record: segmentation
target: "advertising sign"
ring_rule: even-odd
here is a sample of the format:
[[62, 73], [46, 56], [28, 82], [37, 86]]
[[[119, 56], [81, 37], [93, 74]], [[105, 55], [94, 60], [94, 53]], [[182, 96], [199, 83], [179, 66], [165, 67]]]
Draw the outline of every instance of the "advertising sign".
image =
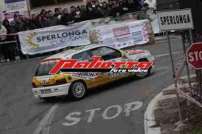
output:
[[131, 46], [145, 44], [149, 42], [149, 34], [147, 26], [148, 22], [148, 20], [142, 20], [140, 21], [122, 22], [120, 23], [107, 25], [99, 26], [95, 28], [93, 34], [95, 34], [97, 39], [97, 42], [100, 42], [104, 44], [115, 48], [120, 48], [118, 49], [129, 47]]
[[193, 23], [192, 15], [191, 10], [192, 9], [182, 9], [182, 10], [166, 11], [162, 11], [157, 13], [160, 27], [161, 31], [175, 30], [192, 29], [194, 28]]
[[4, 1], [1, 0], [0, 3], [0, 11], [3, 11], [4, 9]]
[[25, 11], [29, 9], [28, 8], [26, 0], [4, 0], [5, 2], [5, 10], [9, 12], [21, 11]]
[[38, 29], [30, 31], [20, 32], [18, 33], [21, 47], [23, 54], [33, 55], [36, 54], [48, 52], [58, 50], [66, 47], [73, 46], [79, 46], [86, 45], [90, 44], [89, 33], [90, 23], [84, 22], [86, 23], [78, 23], [73, 25], [67, 26], [57, 26], [40, 29]]

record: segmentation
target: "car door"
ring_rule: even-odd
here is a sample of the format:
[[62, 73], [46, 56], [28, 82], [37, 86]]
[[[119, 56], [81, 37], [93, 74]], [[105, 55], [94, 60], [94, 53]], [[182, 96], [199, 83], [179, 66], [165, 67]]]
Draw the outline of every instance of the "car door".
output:
[[[91, 60], [93, 56], [97, 56], [101, 57], [104, 61], [121, 61], [122, 59], [122, 53], [118, 50], [105, 46], [101, 46], [101, 47], [94, 48], [80, 53], [72, 56], [73, 59], [77, 59], [81, 61], [87, 60], [85, 61], [91, 61]], [[87, 84], [88, 88], [91, 88], [105, 84], [115, 80], [119, 78], [111, 75], [108, 73], [100, 73], [102, 72], [98, 73], [97, 77], [93, 79], [85, 80], [85, 81]]]
[[[117, 61], [121, 61], [122, 59], [122, 53], [118, 50], [105, 46], [101, 47], [99, 47], [95, 49], [92, 49], [91, 52], [93, 56], [99, 56], [105, 61], [112, 61], [116, 62]], [[105, 84], [115, 80], [118, 79], [118, 75], [117, 77], [115, 73], [115, 76], [114, 74], [110, 74], [109, 72], [105, 73], [100, 73], [100, 76], [98, 78], [95, 82], [99, 84]]]

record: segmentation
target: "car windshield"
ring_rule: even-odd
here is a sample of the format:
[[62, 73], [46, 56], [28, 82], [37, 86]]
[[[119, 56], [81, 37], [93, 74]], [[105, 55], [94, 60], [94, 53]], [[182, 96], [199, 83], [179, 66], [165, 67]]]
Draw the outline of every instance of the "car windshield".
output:
[[121, 53], [118, 51], [114, 49], [107, 47], [99, 47], [97, 48], [96, 48], [86, 51], [80, 53], [73, 56], [72, 58], [74, 59], [83, 60], [81, 61], [85, 60], [89, 60], [93, 57], [91, 56], [99, 56], [103, 58], [101, 59], [108, 60], [119, 58], [121, 57]]
[[36, 71], [35, 75], [38, 76], [44, 76], [51, 75], [49, 73], [52, 68], [56, 65], [56, 61], [52, 61], [50, 62], [46, 62], [40, 63]]

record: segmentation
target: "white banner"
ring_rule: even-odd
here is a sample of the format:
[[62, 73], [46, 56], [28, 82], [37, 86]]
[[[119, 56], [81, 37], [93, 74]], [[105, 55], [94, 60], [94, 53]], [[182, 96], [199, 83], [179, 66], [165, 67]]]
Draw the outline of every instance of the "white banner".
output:
[[4, 0], [5, 2], [5, 10], [9, 12], [22, 11], [27, 11], [28, 10], [28, 6], [26, 0]]
[[44, 53], [57, 50], [70, 46], [79, 46], [86, 45], [90, 44], [89, 33], [89, 29], [91, 26], [91, 24], [87, 22], [81, 22], [83, 23], [79, 23], [68, 26], [57, 26], [29, 31], [21, 32], [18, 33], [21, 47], [21, 51], [25, 54], [32, 55], [37, 54]]
[[194, 28], [193, 23], [192, 14], [191, 9], [180, 9], [182, 10], [166, 11], [161, 11], [157, 13], [158, 17], [158, 21], [159, 21], [160, 28], [162, 31], [173, 30], [177, 30], [192, 29]]
[[4, 11], [4, 10], [5, 6], [4, 8], [5, 4], [3, 0], [1, 0], [0, 3], [0, 12]]
[[98, 26], [93, 30], [93, 34], [95, 34], [97, 39], [97, 42], [100, 42], [106, 45], [116, 48], [124, 48], [136, 45], [140, 45], [145, 44], [149, 42], [149, 37], [148, 24], [148, 20], [141, 20], [141, 21], [123, 22], [111, 25]]

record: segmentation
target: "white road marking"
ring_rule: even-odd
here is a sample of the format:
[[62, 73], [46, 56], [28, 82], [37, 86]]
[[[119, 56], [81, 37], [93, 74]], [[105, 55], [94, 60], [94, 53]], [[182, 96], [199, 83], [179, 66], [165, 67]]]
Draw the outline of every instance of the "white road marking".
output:
[[[112, 105], [107, 107], [103, 109], [104, 108], [95, 108], [88, 110], [87, 110], [84, 112], [78, 112], [80, 111], [69, 113], [65, 118], [65, 122], [62, 123], [63, 126], [68, 127], [76, 125], [81, 121], [83, 120], [84, 121], [87, 123], [93, 123], [91, 122], [95, 121], [96, 117], [102, 117], [103, 120], [111, 120], [116, 118], [120, 116], [122, 112], [123, 114], [124, 112], [125, 117], [131, 116], [132, 112], [139, 110], [143, 105], [143, 102], [139, 101], [135, 101], [133, 102], [127, 103], [123, 105]], [[88, 116], [88, 119], [86, 120], [85, 116]]]
[[143, 106], [143, 102], [137, 101], [135, 102], [128, 103], [124, 105], [125, 107], [125, 112], [126, 116], [125, 114], [126, 117], [130, 116], [131, 112], [134, 111], [138, 110], [139, 109]]
[[[171, 54], [168, 53], [164, 53], [166, 54], [160, 54], [155, 56], [155, 58], [159, 58], [169, 56]], [[171, 53], [174, 55], [181, 54], [181, 52], [179, 51]]]
[[80, 112], [73, 112], [69, 114], [65, 117], [65, 120], [69, 121], [67, 122], [62, 123], [63, 126], [72, 126], [78, 124], [81, 120], [79, 116], [81, 116], [82, 113]]
[[159, 127], [152, 127], [155, 126], [157, 124], [155, 119], [154, 110], [157, 106], [156, 105], [158, 101], [159, 98], [161, 97], [162, 93], [159, 93], [148, 105], [148, 106], [144, 115], [144, 126], [145, 134], [161, 134], [160, 129]]
[[87, 123], [88, 122], [89, 123], [93, 122], [93, 118], [95, 115], [96, 111], [100, 111], [101, 109], [102, 108], [98, 108], [89, 110], [85, 111], [90, 113]]
[[49, 134], [50, 128], [51, 123], [52, 121], [57, 108], [58, 108], [58, 105], [56, 104], [54, 105], [53, 105], [45, 116], [40, 122], [38, 126], [35, 130], [33, 134]]
[[[102, 118], [106, 120], [110, 120], [114, 119], [120, 115], [123, 109], [122, 108], [120, 105], [113, 105], [111, 106], [106, 109], [105, 110], [102, 115], [104, 117]], [[112, 109], [116, 109], [117, 112], [115, 114], [110, 117], [108, 114], [110, 112], [107, 112], [111, 110]]]

